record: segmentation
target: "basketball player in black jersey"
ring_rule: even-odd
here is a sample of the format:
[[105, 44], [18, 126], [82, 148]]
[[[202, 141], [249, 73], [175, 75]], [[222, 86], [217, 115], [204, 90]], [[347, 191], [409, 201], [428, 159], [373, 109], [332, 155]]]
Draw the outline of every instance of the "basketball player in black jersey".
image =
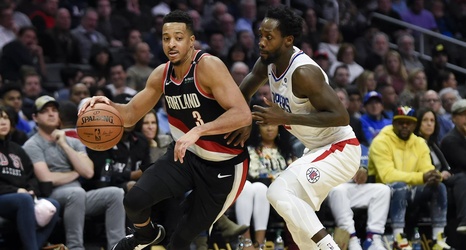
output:
[[221, 59], [193, 49], [194, 39], [192, 21], [186, 12], [176, 10], [165, 16], [162, 34], [163, 50], [170, 61], [157, 67], [150, 76], [144, 89], [136, 95], [125, 105], [112, 103], [108, 98], [101, 96], [94, 96], [84, 105], [80, 112], [99, 102], [113, 106], [121, 113], [126, 127], [132, 126], [148, 112], [164, 93], [171, 131], [175, 141], [165, 154], [145, 171], [137, 183], [127, 194], [124, 200], [126, 212], [136, 228], [135, 232], [120, 241], [113, 249], [141, 249], [148, 245], [158, 243], [163, 239], [165, 233], [162, 225], [154, 225], [150, 219], [150, 208], [162, 200], [173, 197], [178, 197], [192, 190], [186, 199], [184, 213], [169, 243], [169, 249], [188, 249], [191, 242], [197, 235], [211, 226], [235, 200], [241, 190], [245, 180], [248, 166], [247, 152], [242, 145], [228, 145], [224, 134], [251, 124], [251, 113], [245, 100]]

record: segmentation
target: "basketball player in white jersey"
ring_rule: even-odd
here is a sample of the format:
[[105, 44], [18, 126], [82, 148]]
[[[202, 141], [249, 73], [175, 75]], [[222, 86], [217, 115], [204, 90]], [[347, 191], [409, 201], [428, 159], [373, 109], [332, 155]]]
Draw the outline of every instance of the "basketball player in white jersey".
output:
[[[349, 115], [337, 96], [329, 84], [327, 75], [312, 59], [292, 44], [302, 31], [302, 19], [287, 7], [277, 7], [269, 9], [259, 29], [260, 41], [259, 39], [260, 58], [240, 86], [243, 93], [248, 101], [258, 88], [266, 82], [270, 83], [273, 103], [264, 98], [268, 107], [253, 106], [252, 118], [259, 124], [283, 125], [307, 147], [305, 154], [288, 167], [270, 186], [267, 195], [272, 206], [285, 220], [294, 240], [300, 249], [340, 249], [324, 228], [315, 213], [332, 188], [351, 179], [358, 170], [361, 152], [358, 140], [349, 125]], [[230, 143], [242, 144], [250, 132], [249, 128], [244, 128], [228, 135]]]

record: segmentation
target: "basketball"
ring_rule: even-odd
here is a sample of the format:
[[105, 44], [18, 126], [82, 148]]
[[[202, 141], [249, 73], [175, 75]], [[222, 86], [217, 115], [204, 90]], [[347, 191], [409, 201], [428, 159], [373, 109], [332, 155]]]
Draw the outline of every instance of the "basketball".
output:
[[109, 105], [102, 103], [97, 103], [92, 107], [88, 107], [85, 112], [78, 116], [78, 120], [76, 125], [79, 138], [84, 145], [93, 150], [98, 151], [104, 151], [110, 149], [118, 143], [123, 135], [124, 129], [122, 117], [116, 109]]

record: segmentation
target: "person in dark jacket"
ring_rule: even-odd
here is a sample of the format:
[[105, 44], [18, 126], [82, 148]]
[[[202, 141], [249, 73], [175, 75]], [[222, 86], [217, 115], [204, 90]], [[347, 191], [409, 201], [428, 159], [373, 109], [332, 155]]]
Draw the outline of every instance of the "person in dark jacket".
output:
[[[10, 133], [12, 130], [13, 119], [10, 111], [6, 107], [0, 106], [0, 216], [7, 219], [15, 221], [23, 249], [28, 250], [36, 250], [40, 249], [44, 246], [53, 230], [58, 219], [58, 213], [55, 213], [49, 223], [43, 227], [39, 227], [36, 223], [34, 204], [34, 197], [41, 196], [37, 179], [35, 179], [33, 165], [30, 159], [21, 146], [15, 143], [10, 140]], [[46, 198], [56, 207], [56, 211], [59, 211], [59, 204], [55, 199]]]

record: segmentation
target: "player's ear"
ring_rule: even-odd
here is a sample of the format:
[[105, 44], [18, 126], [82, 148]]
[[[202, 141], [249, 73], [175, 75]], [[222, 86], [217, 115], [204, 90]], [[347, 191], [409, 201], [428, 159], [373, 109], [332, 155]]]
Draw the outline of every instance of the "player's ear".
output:
[[288, 47], [293, 46], [294, 38], [293, 36], [289, 35], [290, 36], [286, 36], [285, 39], [285, 43], [286, 47]]
[[196, 38], [195, 39], [195, 35], [191, 35], [190, 38], [190, 47], [193, 48], [194, 47], [194, 43]]

